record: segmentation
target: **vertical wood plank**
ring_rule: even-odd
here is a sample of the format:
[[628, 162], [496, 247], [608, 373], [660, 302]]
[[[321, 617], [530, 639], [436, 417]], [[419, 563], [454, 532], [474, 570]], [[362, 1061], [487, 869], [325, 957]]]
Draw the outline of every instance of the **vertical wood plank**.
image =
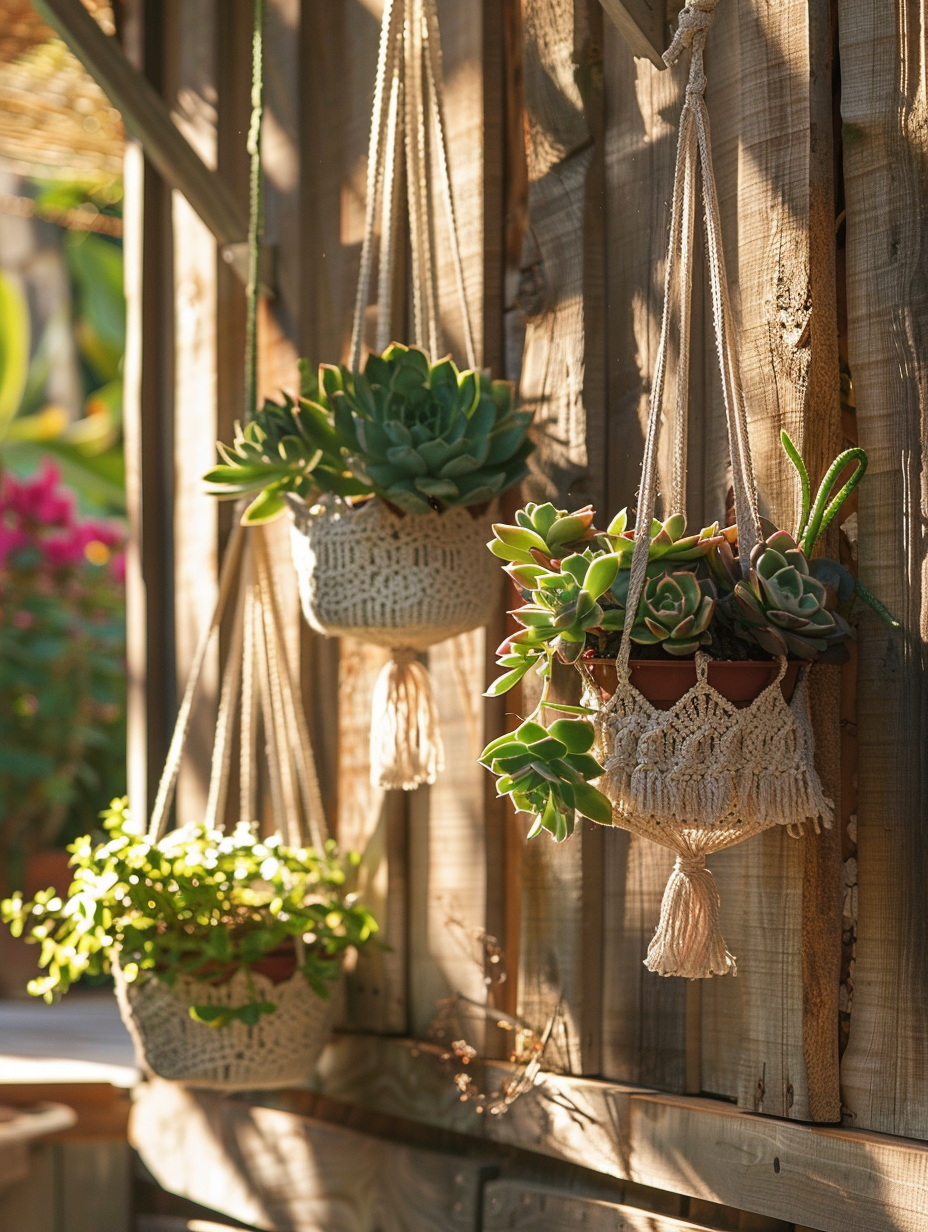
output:
[[[217, 248], [215, 239], [180, 193], [173, 193], [175, 339], [174, 433], [175, 437], [173, 533], [175, 586], [175, 665], [177, 689], [182, 694], [196, 648], [210, 620], [215, 602], [218, 564], [218, 517], [215, 499], [206, 493], [201, 476], [214, 463], [217, 432]], [[215, 0], [172, 0], [165, 13], [168, 54], [168, 93], [173, 119], [208, 167], [217, 166], [217, 102], [215, 44]], [[191, 723], [186, 756], [177, 787], [177, 816], [180, 824], [201, 821], [205, 810], [213, 735], [218, 702], [219, 656], [214, 645], [205, 665]]]
[[[124, 264], [127, 311], [123, 417], [125, 442], [127, 505], [130, 529], [126, 569], [128, 714], [128, 787], [136, 825], [143, 826], [154, 797], [169, 738], [174, 705], [173, 670], [173, 568], [171, 536], [164, 531], [170, 524], [173, 478], [169, 462], [172, 447], [173, 287], [170, 192], [146, 159], [139, 143], [128, 141], [126, 150], [124, 215], [126, 222]], [[139, 0], [134, 0], [128, 7], [122, 35], [127, 56], [160, 90], [163, 77], [163, 32]]]
[[[797, 512], [797, 490], [778, 442], [780, 428], [824, 451], [826, 437], [834, 432], [836, 405], [807, 407], [811, 352], [809, 341], [812, 288], [810, 240], [811, 172], [810, 68], [811, 36], [807, 5], [800, 3], [772, 7], [752, 4], [720, 9], [707, 58], [710, 103], [730, 281], [737, 285], [741, 319], [742, 369], [762, 506], [778, 525], [792, 526]], [[803, 991], [803, 845], [780, 831], [771, 831], [718, 858], [715, 863], [729, 875], [719, 877], [730, 947], [740, 960], [737, 992], [730, 981], [715, 981], [704, 993], [704, 1062], [724, 1077], [725, 1093], [737, 1093], [741, 1106], [784, 1117], [833, 1119], [836, 1103], [833, 1068], [815, 1073], [826, 1088], [810, 1096], [806, 1064], [807, 1030], [827, 1028], [820, 1016], [805, 1014]], [[831, 419], [820, 431], [807, 432], [812, 414]], [[832, 356], [831, 381], [836, 379], [834, 348], [825, 333], [819, 340]], [[818, 940], [839, 953], [840, 932]], [[728, 1065], [736, 1056], [741, 1058], [737, 1080]], [[823, 317], [835, 311], [822, 295]]]
[[[342, 851], [356, 851], [362, 856], [357, 889], [381, 926], [377, 939], [389, 948], [362, 954], [346, 978], [346, 1006], [342, 1029], [401, 1033], [406, 1030], [406, 814], [404, 794], [374, 788], [370, 781], [369, 735], [372, 697], [375, 680], [388, 655], [385, 650], [351, 639], [344, 639], [339, 663], [337, 744], [339, 792], [338, 837]], [[328, 639], [325, 644], [331, 647], [338, 644]]]
[[[598, 5], [530, 0], [523, 6], [523, 46], [528, 185], [528, 225], [523, 245], [519, 305], [527, 321], [520, 387], [523, 402], [535, 410], [534, 434], [537, 447], [523, 494], [535, 500], [551, 499], [574, 506], [603, 499], [605, 458], [604, 297], [602, 186], [602, 15]], [[543, 836], [524, 849], [518, 1012], [540, 1032], [560, 1002], [559, 1022], [545, 1058], [549, 1064], [577, 1073], [599, 1073], [601, 1061], [603, 836], [599, 828], [583, 821], [568, 844], [556, 846]], [[562, 687], [572, 689], [578, 683], [569, 669]]]
[[928, 36], [923, 6], [905, 0], [841, 1], [839, 13], [847, 232], [848, 334], [860, 443], [870, 454], [870, 470], [859, 496], [859, 558], [861, 579], [903, 621], [903, 631], [895, 634], [868, 612], [860, 622], [858, 696], [860, 762], [858, 819], [859, 933], [849, 1045], [842, 1062], [842, 1092], [855, 1126], [920, 1138], [928, 1138], [928, 1110], [921, 1095], [928, 1080], [928, 1045], [923, 1027], [928, 1009], [928, 984], [922, 959], [926, 939], [925, 894], [928, 854], [924, 817], [928, 772], [925, 752], [928, 735], [928, 592], [926, 585], [926, 529], [928, 515], [925, 456], [928, 419], [928, 283], [924, 237], [928, 213], [928, 110], [924, 73]]
[[[412, 1032], [421, 1032], [435, 1016], [438, 1000], [458, 991], [482, 1005], [489, 999], [483, 960], [483, 937], [488, 931], [503, 941], [505, 835], [496, 810], [487, 811], [486, 771], [476, 761], [485, 741], [486, 640], [482, 628], [432, 648], [429, 659], [445, 749], [445, 768], [432, 788], [421, 789], [409, 798], [409, 1015]], [[498, 11], [484, 0], [438, 0], [445, 83], [445, 117], [450, 170], [467, 299], [479, 366], [500, 371], [502, 356], [502, 315], [501, 292], [503, 224], [500, 214], [503, 103]], [[466, 362], [461, 314], [444, 212], [439, 206], [435, 214], [440, 310], [446, 345], [461, 365]], [[480, 1050], [495, 1055], [502, 1045], [496, 1030], [478, 1014], [468, 1026], [468, 1039]], [[442, 200], [438, 182], [433, 185], [435, 202]]]
[[[664, 270], [678, 120], [687, 66], [661, 72], [645, 60], [635, 59], [620, 32], [608, 21], [605, 30], [605, 133], [608, 342], [607, 502], [602, 522], [623, 506], [633, 506], [639, 479], [649, 393], [662, 313]], [[615, 832], [604, 835], [604, 904], [603, 1075], [681, 1092], [687, 1088], [687, 1007], [698, 1009], [699, 985], [655, 978], [643, 965], [673, 861], [671, 853], [637, 836]], [[698, 476], [690, 475], [691, 509], [707, 502]], [[704, 418], [695, 396], [693, 441], [699, 442]]]
[[[423, 1032], [435, 1015], [438, 1001], [458, 992], [481, 1004], [486, 1003], [482, 935], [487, 922], [486, 830], [483, 771], [476, 760], [483, 746], [484, 630], [477, 630], [441, 643], [429, 652], [429, 663], [445, 749], [445, 768], [433, 786], [420, 789], [410, 797], [410, 844], [409, 959], [410, 1025], [414, 1035]], [[487, 1024], [477, 1018], [467, 1038], [480, 1051], [484, 1045]]]

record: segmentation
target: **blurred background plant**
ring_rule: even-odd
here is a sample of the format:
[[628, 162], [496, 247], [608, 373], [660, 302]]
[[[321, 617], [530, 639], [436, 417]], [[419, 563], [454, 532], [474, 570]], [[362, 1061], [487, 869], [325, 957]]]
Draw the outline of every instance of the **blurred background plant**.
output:
[[[125, 790], [125, 639], [123, 559], [125, 501], [122, 441], [122, 367], [125, 338], [122, 243], [122, 128], [118, 113], [26, 2], [2, 0], [0, 48], [0, 882], [10, 889], [38, 877], [43, 888], [53, 878], [29, 867], [82, 833], [99, 829], [98, 812]], [[106, 29], [113, 23], [109, 5], [92, 0], [90, 9]]]

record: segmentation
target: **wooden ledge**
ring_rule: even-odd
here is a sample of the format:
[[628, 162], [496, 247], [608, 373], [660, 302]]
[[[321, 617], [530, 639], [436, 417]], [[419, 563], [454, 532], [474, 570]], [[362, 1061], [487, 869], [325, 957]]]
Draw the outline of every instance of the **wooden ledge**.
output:
[[[472, 1104], [462, 1103], [451, 1079], [425, 1055], [413, 1056], [413, 1042], [383, 1037], [342, 1035], [328, 1046], [313, 1088], [329, 1098], [399, 1118], [560, 1159], [609, 1176], [832, 1232], [923, 1232], [928, 1225], [928, 1143], [834, 1126], [811, 1125], [751, 1114], [716, 1100], [665, 1094], [609, 1082], [546, 1074], [502, 1116], [477, 1115]], [[511, 1070], [506, 1064], [487, 1062], [472, 1071], [484, 1091], [501, 1087]], [[277, 1107], [301, 1097], [297, 1091], [269, 1099]]]

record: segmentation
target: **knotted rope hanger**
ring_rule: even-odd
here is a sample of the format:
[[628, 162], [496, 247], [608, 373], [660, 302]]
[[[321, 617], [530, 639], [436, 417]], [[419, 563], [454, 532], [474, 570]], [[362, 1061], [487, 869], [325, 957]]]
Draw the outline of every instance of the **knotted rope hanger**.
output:
[[402, 150], [406, 168], [405, 187], [412, 259], [413, 341], [436, 357], [445, 350], [438, 303], [432, 184], [436, 174], [439, 181], [462, 320], [467, 366], [476, 368], [476, 352], [466, 292], [445, 136], [442, 56], [435, 0], [386, 0], [382, 23], [368, 155], [366, 207], [360, 271], [353, 321], [350, 366], [355, 372], [360, 367], [364, 317], [370, 299], [375, 243], [379, 220], [378, 309], [375, 348], [381, 352], [391, 341], [394, 272], [400, 235], [401, 178], [396, 171]]
[[[209, 648], [238, 585], [228, 654], [222, 678], [204, 822], [210, 828], [223, 828], [231, 770], [236, 712], [239, 718], [239, 820], [251, 823], [259, 813], [257, 766], [259, 714], [264, 733], [269, 787], [274, 817], [286, 843], [299, 847], [304, 842], [304, 827], [313, 846], [321, 850], [329, 834], [299, 685], [291, 669], [286, 644], [283, 615], [264, 527], [244, 529], [237, 518], [224, 555], [214, 612], [196, 648], [148, 828], [149, 839], [156, 843], [165, 833], [191, 723], [193, 707]], [[253, 418], [257, 404], [257, 327], [260, 245], [263, 232], [261, 141], [263, 114], [263, 46], [264, 0], [255, 0], [252, 51], [252, 108], [247, 147], [250, 158], [250, 191], [245, 376], [245, 419]]]
[[672, 850], [677, 858], [664, 893], [659, 923], [644, 964], [658, 974], [700, 978], [736, 971], [720, 930], [719, 892], [705, 857], [779, 824], [798, 834], [807, 826], [828, 825], [833, 811], [813, 766], [814, 740], [808, 712], [805, 669], [788, 704], [781, 689], [788, 661], [781, 657], [777, 679], [741, 710], [710, 685], [708, 655], [695, 652], [696, 683], [669, 710], [655, 708], [632, 684], [630, 671], [631, 631], [646, 581], [651, 529], [658, 480], [657, 457], [668, 365], [668, 345], [675, 295], [679, 303], [680, 348], [674, 414], [673, 481], [664, 514], [686, 513], [686, 467], [690, 329], [697, 178], [701, 171], [704, 222], [714, 322], [731, 459], [741, 569], [749, 572], [751, 552], [762, 536], [723, 250], [718, 199], [712, 164], [703, 52], [718, 0], [689, 0], [665, 60], [671, 65], [688, 46], [692, 56], [680, 125], [665, 279], [664, 308], [650, 404], [626, 610], [633, 616], [627, 620], [617, 659], [617, 688], [597, 719], [605, 771], [599, 788], [612, 800], [614, 823]]
[[[627, 611], [637, 612], [646, 580], [652, 522], [658, 485], [658, 448], [662, 423], [674, 291], [679, 293], [679, 357], [674, 416], [673, 475], [669, 513], [686, 513], [687, 436], [697, 170], [701, 172], [705, 232], [715, 333], [730, 452], [741, 569], [748, 573], [752, 549], [763, 537], [757, 502], [757, 494], [724, 255], [719, 204], [712, 160], [709, 118], [704, 96], [707, 83], [703, 55], [719, 0], [688, 0], [670, 48], [662, 57], [670, 67], [688, 46], [691, 50], [691, 64], [680, 120], [660, 337], [651, 394], [628, 595]], [[631, 641], [626, 630], [617, 660], [620, 672], [627, 675]]]

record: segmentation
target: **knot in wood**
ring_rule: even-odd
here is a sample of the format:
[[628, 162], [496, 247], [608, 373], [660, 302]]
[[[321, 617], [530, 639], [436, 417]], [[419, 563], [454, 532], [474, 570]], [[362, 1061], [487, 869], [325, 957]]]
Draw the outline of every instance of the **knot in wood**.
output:
[[531, 264], [522, 268], [516, 298], [516, 304], [519, 310], [526, 319], [530, 320], [543, 314], [549, 306], [550, 287], [543, 261], [539, 259]]

